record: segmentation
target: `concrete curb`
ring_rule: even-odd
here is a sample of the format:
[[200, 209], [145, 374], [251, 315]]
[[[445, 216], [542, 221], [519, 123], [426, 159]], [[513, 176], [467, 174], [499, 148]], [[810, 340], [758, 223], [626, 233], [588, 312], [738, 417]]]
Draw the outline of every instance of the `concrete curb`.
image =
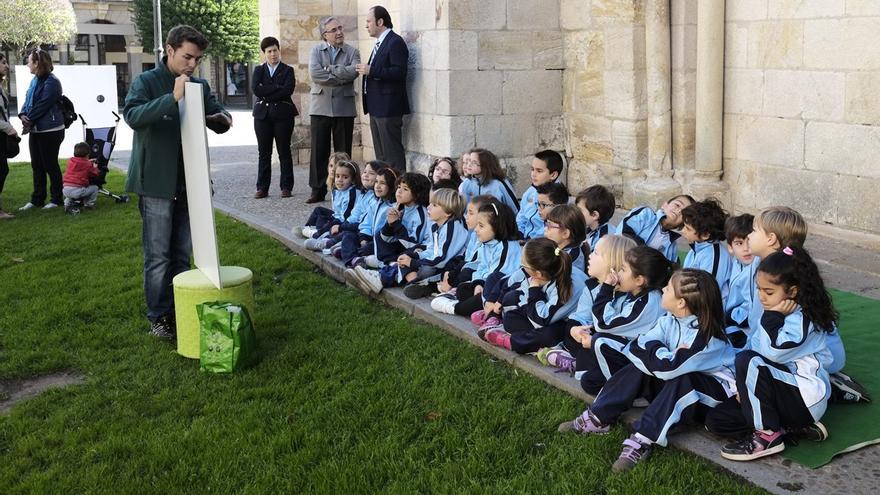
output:
[[[775, 456], [747, 463], [734, 462], [722, 458], [719, 453], [721, 441], [706, 432], [692, 428], [672, 435], [669, 440], [672, 446], [704, 458], [747, 481], [776, 494], [789, 495], [794, 494], [865, 493], [870, 480], [823, 473], [827, 466], [816, 470], [812, 470], [779, 456]], [[590, 404], [595, 397], [585, 393], [575, 379], [555, 372], [553, 368], [543, 366], [530, 356], [523, 356], [491, 345], [478, 338], [470, 322], [458, 316], [439, 314], [431, 309], [426, 299], [414, 301], [404, 296], [401, 289], [385, 289], [380, 294], [370, 296], [415, 318], [438, 327], [451, 334], [471, 344], [479, 347], [492, 356], [532, 375], [550, 385]], [[301, 238], [264, 220], [257, 216], [215, 201], [215, 208], [233, 218], [243, 222], [281, 242], [295, 253], [312, 263], [338, 282], [344, 283], [344, 265], [334, 258], [306, 249]], [[641, 416], [641, 410], [631, 410], [621, 419], [630, 425]], [[862, 469], [866, 472], [871, 468], [866, 466]]]

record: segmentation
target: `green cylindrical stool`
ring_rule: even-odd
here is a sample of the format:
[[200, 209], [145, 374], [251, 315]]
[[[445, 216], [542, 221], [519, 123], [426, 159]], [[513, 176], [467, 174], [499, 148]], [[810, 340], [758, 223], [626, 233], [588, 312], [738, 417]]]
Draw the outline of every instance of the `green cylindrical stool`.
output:
[[214, 301], [231, 302], [245, 306], [253, 320], [255, 307], [252, 286], [252, 272], [248, 268], [229, 266], [222, 266], [220, 272], [223, 289], [218, 290], [200, 270], [196, 269], [181, 273], [174, 277], [173, 281], [177, 335], [177, 351], [182, 356], [195, 359], [200, 358], [200, 328], [196, 308], [198, 304]]

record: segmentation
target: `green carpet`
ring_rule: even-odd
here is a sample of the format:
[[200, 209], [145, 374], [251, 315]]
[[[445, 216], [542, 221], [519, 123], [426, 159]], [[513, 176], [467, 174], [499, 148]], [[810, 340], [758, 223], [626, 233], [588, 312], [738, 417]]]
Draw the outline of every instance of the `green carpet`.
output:
[[[880, 398], [880, 370], [876, 365], [880, 349], [880, 336], [878, 330], [880, 326], [880, 301], [837, 290], [831, 290], [836, 307], [840, 313], [840, 331], [846, 348], [847, 358], [844, 372], [866, 387], [874, 398]], [[854, 450], [873, 443], [880, 443], [880, 403], [843, 405], [831, 404], [821, 421], [829, 430], [829, 439], [820, 443], [806, 441], [797, 446], [786, 446], [784, 456], [810, 468], [817, 468], [831, 461], [835, 455]]]

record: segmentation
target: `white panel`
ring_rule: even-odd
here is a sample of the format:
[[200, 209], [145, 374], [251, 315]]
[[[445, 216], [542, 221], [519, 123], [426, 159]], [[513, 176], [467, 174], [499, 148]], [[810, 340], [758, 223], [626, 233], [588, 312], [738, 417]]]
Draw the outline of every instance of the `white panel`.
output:
[[185, 174], [194, 261], [196, 266], [218, 289], [222, 288], [217, 240], [213, 212], [208, 147], [205, 122], [205, 112], [201, 83], [187, 83], [184, 98], [179, 101], [182, 146], [185, 169]]

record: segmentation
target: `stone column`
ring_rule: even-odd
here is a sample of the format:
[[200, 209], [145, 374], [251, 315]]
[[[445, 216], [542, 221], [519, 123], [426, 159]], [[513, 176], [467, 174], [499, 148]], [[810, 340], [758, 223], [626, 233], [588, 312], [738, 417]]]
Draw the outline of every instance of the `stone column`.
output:
[[700, 199], [706, 196], [713, 195], [725, 202], [729, 187], [720, 180], [723, 172], [722, 161], [723, 115], [725, 0], [703, 0], [698, 3], [697, 45], [695, 163], [696, 172], [690, 190]]
[[132, 44], [126, 47], [128, 62], [129, 80], [132, 81], [143, 72], [143, 47]]
[[634, 185], [634, 193], [637, 201], [655, 205], [680, 192], [680, 184], [672, 178], [671, 72], [670, 0], [645, 0], [645, 27], [648, 124], [648, 166], [644, 182]]

